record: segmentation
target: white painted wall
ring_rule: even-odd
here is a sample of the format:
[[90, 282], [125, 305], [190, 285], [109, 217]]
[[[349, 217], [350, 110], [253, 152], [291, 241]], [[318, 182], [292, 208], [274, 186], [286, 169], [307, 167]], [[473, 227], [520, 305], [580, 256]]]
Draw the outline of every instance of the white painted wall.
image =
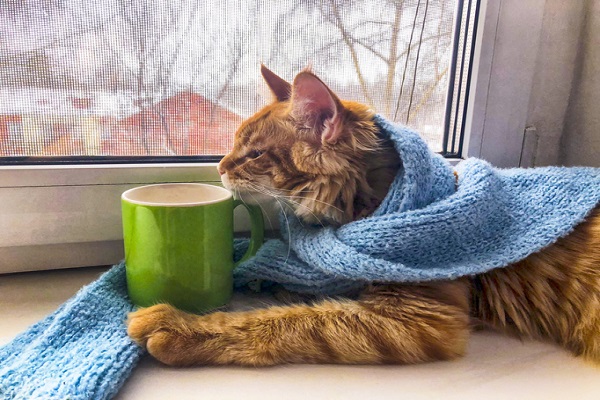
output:
[[600, 167], [600, 20], [600, 0], [486, 0], [485, 16], [475, 90], [473, 96], [471, 128], [466, 155], [484, 158], [499, 167], [527, 167], [553, 165], [583, 165]]
[[524, 149], [521, 166], [534, 166], [555, 165], [560, 163], [560, 144], [564, 131], [565, 123], [569, 107], [571, 93], [577, 72], [575, 68], [580, 48], [583, 17], [585, 10], [585, 1], [546, 0], [536, 64], [527, 120], [527, 126], [535, 129], [535, 136], [526, 138], [526, 144], [530, 148]]
[[587, 0], [583, 11], [582, 28], [579, 51], [575, 66], [575, 76], [569, 102], [559, 154], [561, 163], [567, 165], [582, 165], [600, 167], [600, 0]]
[[470, 108], [468, 112], [466, 150], [464, 156], [484, 158], [497, 167], [512, 167], [520, 164], [525, 129], [527, 125], [528, 111], [537, 62], [546, 0], [483, 0], [480, 20], [483, 24], [478, 31], [474, 70], [474, 90], [470, 97]]

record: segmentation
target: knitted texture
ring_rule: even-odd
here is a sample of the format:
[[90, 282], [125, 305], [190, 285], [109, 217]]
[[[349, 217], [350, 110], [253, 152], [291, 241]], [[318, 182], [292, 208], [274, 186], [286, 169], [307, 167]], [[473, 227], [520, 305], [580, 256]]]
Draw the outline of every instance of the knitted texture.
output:
[[127, 378], [143, 353], [142, 349], [128, 338], [124, 322], [127, 314], [134, 308], [129, 301], [126, 292], [125, 267], [121, 263], [104, 274], [98, 280], [83, 288], [71, 299], [62, 305], [57, 311], [31, 327], [8, 344], [0, 348], [0, 399], [71, 399], [108, 399], [114, 396]]
[[[288, 216], [282, 224], [282, 236], [290, 241], [276, 239], [266, 242], [255, 257], [240, 265], [234, 273], [236, 285], [242, 286], [254, 281], [277, 282], [294, 291], [318, 294], [338, 294], [373, 281], [408, 282], [448, 279], [481, 273], [519, 261], [549, 245], [570, 232], [600, 201], [600, 169], [555, 167], [526, 169], [496, 169], [483, 160], [467, 159], [456, 167], [459, 179], [456, 185], [452, 167], [438, 155], [431, 152], [419, 135], [401, 126], [395, 126], [378, 116], [376, 120], [381, 135], [389, 138], [394, 142], [403, 164], [384, 201], [372, 216], [345, 225], [340, 228], [305, 226], [296, 218]], [[244, 249], [245, 243], [236, 243], [238, 253]]]

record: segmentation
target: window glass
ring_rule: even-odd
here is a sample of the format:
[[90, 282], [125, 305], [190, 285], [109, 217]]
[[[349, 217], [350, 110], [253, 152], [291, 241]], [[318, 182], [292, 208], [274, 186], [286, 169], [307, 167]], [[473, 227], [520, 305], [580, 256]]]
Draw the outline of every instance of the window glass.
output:
[[362, 101], [389, 118], [417, 129], [435, 150], [442, 150], [446, 99], [452, 50], [454, 15], [458, 0], [400, 0], [390, 1], [328, 0], [324, 1], [266, 0], [204, 2], [195, 0], [25, 0], [3, 2], [0, 8], [0, 157], [41, 156], [166, 156], [223, 155], [231, 148], [233, 135], [239, 123], [269, 100], [259, 73], [260, 62], [288, 80], [308, 64], [341, 98]]

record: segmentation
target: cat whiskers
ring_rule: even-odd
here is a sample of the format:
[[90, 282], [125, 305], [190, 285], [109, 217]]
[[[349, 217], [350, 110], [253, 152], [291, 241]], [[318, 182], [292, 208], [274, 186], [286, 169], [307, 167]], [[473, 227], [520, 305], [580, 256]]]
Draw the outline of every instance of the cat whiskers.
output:
[[[261, 204], [260, 204], [252, 194], [251, 192], [247, 192], [247, 194], [251, 196], [254, 200], [256, 205], [259, 207], [262, 212], [264, 216], [266, 216], [270, 226], [273, 226], [271, 221], [268, 215], [265, 211]], [[245, 206], [249, 206], [241, 195], [239, 189], [235, 188], [233, 190], [234, 198], [239, 199]]]
[[278, 198], [274, 196], [276, 200], [280, 205], [285, 221], [286, 221], [288, 238], [287, 243], [288, 241], [288, 250], [286, 255], [286, 259], [284, 261], [283, 265], [286, 265], [291, 253], [291, 234], [289, 220], [284, 208], [284, 205]]
[[[267, 191], [266, 188], [260, 186], [252, 182], [247, 182], [248, 186], [254, 191], [271, 197], [278, 203], [280, 207], [287, 226], [288, 240], [287, 239], [288, 245], [288, 250], [286, 255], [286, 259], [284, 261], [284, 265], [286, 265], [291, 253], [291, 236], [289, 220], [287, 214], [285, 210], [285, 204], [275, 195]], [[247, 193], [252, 196], [251, 192]]]
[[[251, 196], [254, 201], [255, 204], [259, 207], [263, 214], [267, 219], [269, 226], [273, 228], [274, 226], [268, 214], [260, 203], [252, 193], [252, 191], [247, 191], [244, 193], [250, 196]], [[241, 194], [239, 188], [234, 188], [233, 190], [234, 198], [239, 199], [244, 205], [248, 206], [248, 205]]]
[[[260, 203], [252, 193], [253, 192], [248, 192], [247, 194], [251, 196], [254, 201], [254, 202], [261, 210], [263, 214], [267, 219], [270, 227], [273, 228], [273, 225], [268, 214]], [[242, 198], [240, 198], [241, 201], [245, 204], [246, 204]]]
[[[302, 199], [302, 197], [298, 195], [285, 195], [277, 192], [271, 193], [266, 193], [270, 190], [267, 188], [262, 188], [264, 191], [261, 193], [267, 194], [281, 198], [294, 205], [300, 208], [304, 209], [310, 213], [320, 225], [325, 226], [321, 218], [319, 218], [311, 208], [303, 204], [295, 199]], [[343, 215], [344, 211], [330, 203], [328, 203], [311, 197], [310, 201], [315, 203], [322, 204], [333, 210], [337, 211]], [[297, 193], [300, 191], [289, 191]], [[303, 192], [306, 193], [311, 193], [309, 192]], [[280, 188], [276, 190], [281, 190]]]
[[[312, 215], [319, 224], [323, 226], [325, 225], [321, 219], [307, 206], [299, 202], [294, 198], [300, 198], [300, 196], [295, 195], [289, 196], [276, 192], [281, 189], [273, 190], [266, 187], [253, 182], [249, 182], [253, 190], [276, 199], [283, 209], [280, 199], [282, 199], [289, 203], [290, 203], [306, 210]], [[314, 199], [310, 199], [313, 201], [327, 205], [327, 206], [342, 212], [340, 209], [328, 203]], [[291, 192], [299, 192], [288, 190]]]
[[[288, 227], [288, 250], [285, 261], [284, 260], [284, 265], [286, 265], [290, 255], [291, 251], [291, 236], [290, 232], [289, 221], [283, 209], [283, 205], [280, 203], [280, 207], [282, 207], [282, 211]], [[264, 216], [266, 216], [270, 226], [273, 227], [272, 222], [262, 206], [257, 200], [255, 196], [252, 193], [252, 191], [246, 191], [245, 194], [247, 194], [253, 198], [255, 203], [261, 210]], [[240, 194], [239, 188], [233, 190], [235, 198], [239, 199], [244, 205], [248, 205]], [[279, 202], [281, 201], [275, 197], [275, 200]]]

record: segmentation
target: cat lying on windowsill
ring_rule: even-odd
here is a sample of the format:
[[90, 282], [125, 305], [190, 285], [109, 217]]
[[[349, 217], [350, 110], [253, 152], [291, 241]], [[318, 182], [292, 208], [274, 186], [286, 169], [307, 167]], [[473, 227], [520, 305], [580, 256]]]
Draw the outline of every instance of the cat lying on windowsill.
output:
[[[287, 363], [334, 363], [357, 364], [406, 363], [453, 359], [464, 354], [473, 321], [519, 336], [556, 342], [578, 355], [600, 363], [600, 210], [596, 199], [586, 218], [569, 233], [518, 262], [450, 280], [427, 280], [398, 283], [375, 282], [365, 288], [357, 299], [343, 298], [323, 300], [317, 303], [274, 307], [243, 312], [217, 313], [201, 316], [186, 314], [166, 305], [158, 305], [129, 314], [128, 334], [159, 360], [169, 365], [232, 364], [259, 366]], [[378, 135], [375, 115], [365, 105], [341, 100], [311, 71], [302, 71], [291, 85], [264, 67], [262, 73], [276, 100], [244, 122], [237, 132], [233, 150], [221, 161], [219, 168], [224, 185], [248, 200], [263, 201], [272, 196], [288, 201], [299, 220], [305, 223], [340, 227], [372, 215], [381, 206], [404, 163], [392, 141]]]

